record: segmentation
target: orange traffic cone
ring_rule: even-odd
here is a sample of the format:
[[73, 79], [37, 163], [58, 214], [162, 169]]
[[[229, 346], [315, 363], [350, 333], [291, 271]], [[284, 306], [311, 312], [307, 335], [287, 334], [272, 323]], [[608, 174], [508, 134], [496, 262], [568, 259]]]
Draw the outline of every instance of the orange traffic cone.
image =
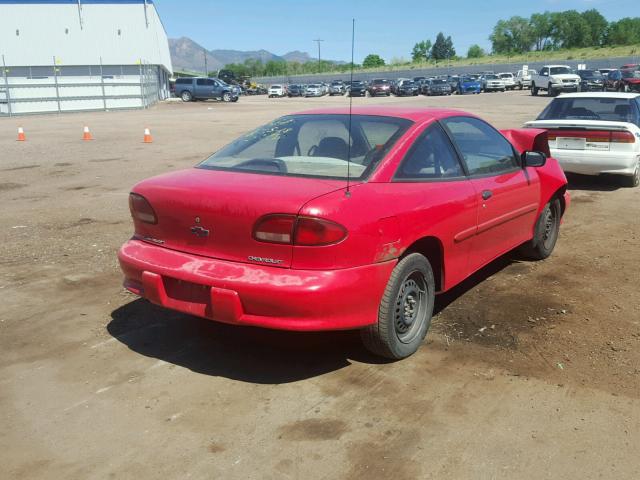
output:
[[24, 132], [23, 127], [18, 127], [18, 134], [17, 141], [26, 141], [26, 137]]
[[143, 143], [152, 143], [153, 141], [152, 137], [150, 133], [150, 129], [149, 128], [145, 128], [144, 132], [144, 136]]
[[85, 126], [83, 132], [83, 140], [86, 141], [93, 140], [93, 139], [88, 126]]

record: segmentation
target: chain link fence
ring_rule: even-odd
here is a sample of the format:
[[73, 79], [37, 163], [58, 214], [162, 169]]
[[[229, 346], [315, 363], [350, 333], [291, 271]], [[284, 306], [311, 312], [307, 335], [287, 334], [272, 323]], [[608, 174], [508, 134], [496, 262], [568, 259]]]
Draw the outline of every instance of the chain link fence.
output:
[[[631, 56], [629, 57], [608, 58], [585, 60], [566, 60], [534, 61], [515, 63], [465, 65], [464, 66], [448, 65], [444, 60], [442, 65], [424, 68], [390, 68], [374, 72], [354, 71], [354, 80], [370, 81], [376, 78], [394, 79], [399, 78], [411, 78], [423, 76], [470, 74], [485, 71], [492, 71], [496, 73], [507, 72], [515, 73], [523, 68], [523, 64], [527, 64], [530, 69], [540, 70], [544, 65], [555, 64], [568, 65], [573, 68], [577, 68], [579, 64], [586, 64], [587, 68], [618, 68], [622, 65], [640, 62], [640, 56]], [[333, 73], [297, 75], [285, 75], [270, 77], [259, 77], [252, 79], [258, 83], [267, 85], [274, 84], [291, 84], [300, 83], [307, 84], [321, 82], [329, 82], [336, 79], [349, 80], [349, 72], [335, 72]]]

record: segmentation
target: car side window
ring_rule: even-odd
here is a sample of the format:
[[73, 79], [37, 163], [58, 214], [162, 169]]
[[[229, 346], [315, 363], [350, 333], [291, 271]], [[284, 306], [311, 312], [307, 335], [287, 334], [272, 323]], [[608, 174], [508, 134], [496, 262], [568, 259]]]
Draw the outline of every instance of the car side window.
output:
[[462, 155], [470, 175], [475, 176], [498, 174], [514, 170], [519, 166], [513, 147], [498, 131], [483, 121], [475, 118], [467, 117], [450, 117], [441, 121], [450, 134], [454, 143]]
[[462, 177], [464, 173], [456, 153], [448, 137], [439, 124], [435, 124], [427, 128], [418, 139], [403, 160], [397, 172], [395, 177], [399, 179], [440, 179]]
[[196, 83], [198, 86], [202, 86], [206, 85], [206, 79], [198, 79], [197, 78]]
[[548, 70], [547, 68], [543, 68], [542, 70], [541, 68], [540, 75], [542, 76], [546, 76], [548, 74]]

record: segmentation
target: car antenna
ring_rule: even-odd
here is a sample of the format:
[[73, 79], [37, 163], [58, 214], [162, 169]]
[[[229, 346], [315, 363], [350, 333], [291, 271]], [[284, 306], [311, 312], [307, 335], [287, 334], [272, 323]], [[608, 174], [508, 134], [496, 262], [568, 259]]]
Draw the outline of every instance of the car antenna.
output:
[[349, 94], [349, 115], [348, 138], [347, 174], [347, 185], [345, 193], [346, 198], [351, 196], [350, 187], [350, 166], [351, 152], [352, 130], [352, 108], [353, 96], [351, 90], [353, 87], [354, 59], [354, 50], [355, 28], [355, 17], [352, 21], [352, 32], [351, 55]]

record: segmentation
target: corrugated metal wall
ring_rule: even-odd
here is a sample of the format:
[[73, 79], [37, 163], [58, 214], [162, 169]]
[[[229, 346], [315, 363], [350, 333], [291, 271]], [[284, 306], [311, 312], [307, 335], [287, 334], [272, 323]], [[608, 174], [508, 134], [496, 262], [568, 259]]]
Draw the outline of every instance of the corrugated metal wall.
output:
[[169, 96], [169, 79], [172, 69], [166, 33], [153, 4], [142, 0], [84, 0], [80, 2], [65, 0], [48, 0], [42, 3], [0, 0], [0, 115], [126, 108], [142, 108]]

